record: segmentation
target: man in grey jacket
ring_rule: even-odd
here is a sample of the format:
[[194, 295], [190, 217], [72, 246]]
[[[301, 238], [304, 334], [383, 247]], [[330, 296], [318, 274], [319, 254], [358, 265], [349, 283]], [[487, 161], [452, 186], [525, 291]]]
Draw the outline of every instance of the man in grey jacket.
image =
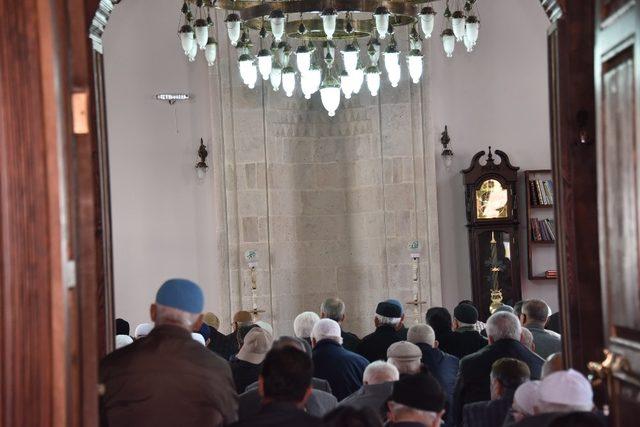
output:
[[392, 393], [394, 382], [399, 380], [399, 372], [397, 368], [389, 362], [381, 361], [375, 361], [367, 366], [363, 375], [363, 386], [358, 390], [340, 402], [338, 406], [348, 406], [357, 409], [368, 407], [378, 412], [382, 412], [386, 402]]
[[536, 299], [526, 301], [523, 306], [520, 318], [521, 324], [532, 333], [535, 346], [535, 352], [540, 356], [545, 359], [552, 354], [561, 351], [561, 336], [555, 332], [545, 329], [546, 324], [550, 313], [549, 307], [544, 301]]

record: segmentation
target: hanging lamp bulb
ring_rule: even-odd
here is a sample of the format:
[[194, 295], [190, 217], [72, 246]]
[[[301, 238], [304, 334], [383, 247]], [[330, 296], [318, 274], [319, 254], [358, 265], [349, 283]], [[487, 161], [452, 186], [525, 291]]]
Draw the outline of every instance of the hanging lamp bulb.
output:
[[217, 55], [217, 43], [213, 37], [209, 37], [207, 41], [207, 43], [205, 47], [205, 57], [209, 66], [213, 66], [215, 62]]
[[285, 23], [286, 19], [284, 14], [282, 10], [277, 9], [270, 12], [269, 19], [271, 25], [271, 29], [273, 37], [276, 42], [280, 42], [284, 34], [285, 28]]
[[331, 117], [335, 116], [335, 112], [339, 106], [341, 94], [340, 83], [333, 75], [329, 67], [320, 87], [320, 92], [322, 104], [327, 111], [329, 116]]
[[247, 85], [250, 80], [251, 69], [253, 64], [253, 59], [251, 55], [247, 53], [242, 53], [239, 57], [238, 62], [239, 70], [242, 81]]
[[353, 92], [353, 78], [346, 70], [342, 70], [340, 74], [340, 85], [343, 93], [346, 99], [350, 99]]
[[420, 26], [424, 35], [426, 39], [430, 38], [434, 29], [436, 12], [432, 7], [427, 6], [422, 9], [419, 15], [420, 21]]
[[344, 68], [347, 73], [352, 73], [357, 67], [359, 50], [353, 43], [349, 43], [342, 52]]
[[365, 70], [364, 69], [361, 65], [359, 65], [350, 76], [352, 79], [353, 93], [358, 94], [361, 88], [364, 81]]
[[308, 72], [300, 75], [300, 84], [301, 90], [306, 100], [307, 99], [311, 99], [311, 96], [314, 92], [312, 77]]
[[380, 71], [377, 65], [372, 65], [366, 68], [365, 74], [367, 86], [372, 96], [377, 96], [380, 86]]
[[298, 71], [301, 75], [307, 72], [311, 65], [311, 53], [308, 48], [306, 44], [301, 44], [296, 50], [296, 63]]
[[318, 65], [314, 64], [312, 64], [307, 74], [311, 76], [311, 80], [313, 92], [311, 93], [316, 93], [319, 89], [321, 84], [322, 78], [322, 73], [321, 69]]
[[327, 40], [332, 40], [335, 32], [338, 13], [337, 13], [336, 9], [332, 8], [325, 8], [321, 13], [321, 17], [323, 24], [323, 30], [326, 36]]
[[409, 73], [413, 83], [416, 84], [420, 81], [423, 71], [423, 56], [421, 52], [416, 49], [412, 49], [407, 55], [407, 62]]
[[472, 43], [470, 38], [466, 36], [466, 33], [463, 39], [463, 42], [468, 53], [473, 52], [474, 46]]
[[466, 18], [465, 33], [465, 39], [469, 39], [469, 43], [474, 47], [477, 43], [479, 33], [479, 29], [480, 23], [479, 19], [475, 16], [471, 15]]
[[204, 51], [208, 40], [209, 34], [209, 25], [205, 19], [197, 19], [195, 22], [195, 38], [199, 48]]
[[236, 46], [240, 38], [241, 32], [241, 20], [238, 14], [234, 13], [230, 13], [225, 20], [227, 27], [228, 36], [232, 45]]
[[270, 82], [274, 91], [277, 92], [280, 87], [282, 79], [282, 66], [278, 62], [274, 60], [272, 64], [270, 75]]
[[461, 11], [454, 11], [451, 18], [451, 23], [453, 32], [455, 37], [458, 42], [462, 41], [465, 33], [465, 14]]
[[179, 36], [181, 44], [184, 54], [188, 56], [192, 49], [192, 45], [194, 42], [194, 30], [190, 25], [186, 24], [181, 27], [179, 31]]
[[261, 49], [258, 53], [257, 57], [258, 59], [258, 68], [263, 80], [269, 80], [270, 76], [272, 65], [273, 60], [271, 51], [267, 49]]
[[282, 71], [282, 86], [285, 93], [287, 97], [291, 97], [295, 89], [296, 82], [295, 77], [295, 70], [290, 66], [285, 66]]
[[379, 35], [380, 39], [385, 39], [387, 32], [389, 24], [389, 10], [383, 6], [378, 6], [375, 10], [373, 15], [377, 31]]
[[252, 60], [250, 67], [248, 68], [247, 77], [246, 83], [249, 88], [250, 89], [254, 89], [257, 79], [258, 74], [257, 67], [254, 60], [253, 62]]
[[399, 64], [396, 64], [387, 69], [387, 75], [390, 83], [393, 88], [397, 87], [401, 79], [401, 68]]
[[441, 35], [442, 39], [443, 47], [447, 57], [452, 58], [455, 47], [455, 36], [451, 28], [448, 28], [443, 31]]
[[195, 36], [192, 40], [191, 49], [188, 54], [188, 61], [190, 62], [194, 62], [197, 54], [198, 48], [198, 46], [195, 40]]

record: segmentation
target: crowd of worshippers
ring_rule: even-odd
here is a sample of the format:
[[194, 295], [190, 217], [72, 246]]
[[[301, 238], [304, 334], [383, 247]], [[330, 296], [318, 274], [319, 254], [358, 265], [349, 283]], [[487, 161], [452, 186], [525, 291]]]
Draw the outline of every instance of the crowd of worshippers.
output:
[[594, 406], [591, 384], [579, 371], [563, 368], [560, 334], [549, 329], [550, 310], [543, 300], [530, 300], [497, 309], [484, 324], [479, 321], [478, 311], [470, 301], [463, 301], [450, 313], [445, 307], [431, 307], [423, 323], [405, 326], [403, 304], [393, 299], [380, 302], [371, 316], [375, 330], [362, 338], [342, 329], [347, 311], [344, 302], [332, 297], [322, 303], [319, 315], [310, 311], [299, 314], [293, 322], [294, 336], [274, 337], [273, 327], [265, 322], [255, 322], [250, 312], [240, 311], [233, 318], [233, 331], [227, 335], [220, 332], [220, 320], [212, 313], [203, 313], [205, 299], [199, 285], [184, 279], [170, 279], [160, 287], [150, 308], [151, 323], [138, 325], [131, 338], [128, 323], [122, 319], [116, 320], [116, 349], [100, 363], [100, 417], [103, 426], [311, 426], [360, 427], [389, 426], [402, 427], [605, 426], [607, 417]]

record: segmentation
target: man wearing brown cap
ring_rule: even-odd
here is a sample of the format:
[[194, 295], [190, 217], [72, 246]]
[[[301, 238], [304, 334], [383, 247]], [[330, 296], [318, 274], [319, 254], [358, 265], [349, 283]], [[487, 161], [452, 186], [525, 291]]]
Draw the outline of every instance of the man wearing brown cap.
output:
[[238, 353], [240, 346], [238, 342], [238, 331], [241, 326], [247, 326], [253, 324], [253, 319], [251, 313], [244, 311], [237, 311], [233, 318], [232, 331], [231, 333], [216, 341], [216, 345], [212, 344], [209, 348], [226, 360], [228, 360], [234, 355]]
[[437, 381], [430, 374], [418, 374], [404, 377], [395, 383], [391, 397], [388, 403], [390, 426], [395, 427], [439, 427], [444, 413], [445, 403], [445, 395]]

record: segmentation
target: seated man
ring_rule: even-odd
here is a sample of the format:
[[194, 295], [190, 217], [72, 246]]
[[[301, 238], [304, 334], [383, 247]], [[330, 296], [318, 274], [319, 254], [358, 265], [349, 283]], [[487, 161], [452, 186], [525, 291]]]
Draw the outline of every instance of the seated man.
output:
[[200, 328], [204, 299], [202, 291], [194, 282], [182, 279], [173, 279], [164, 283], [157, 292], [155, 302], [150, 309], [151, 320], [156, 324], [148, 336], [111, 353], [102, 360], [100, 367], [101, 398], [100, 403], [101, 420], [104, 425], [118, 426], [131, 425], [175, 426], [196, 427], [225, 425], [236, 420], [237, 414], [237, 398], [230, 369], [225, 361], [191, 338], [191, 332]]
[[401, 333], [397, 330], [401, 327], [404, 316], [401, 306], [393, 302], [387, 301], [378, 303], [374, 318], [374, 322], [376, 329], [374, 332], [364, 337], [356, 348], [356, 352], [372, 362], [378, 360], [386, 360], [386, 356], [387, 350], [391, 344], [403, 340]]
[[445, 402], [446, 398], [437, 381], [430, 374], [418, 374], [416, 375], [406, 376], [395, 383], [391, 397], [388, 403], [390, 426], [395, 427], [440, 427], [444, 412]]
[[459, 366], [459, 359], [456, 357], [442, 351], [438, 347], [438, 342], [435, 338], [435, 333], [431, 326], [424, 324], [420, 324], [410, 327], [408, 333], [408, 340], [418, 346], [422, 353], [422, 363], [431, 374], [436, 378], [447, 395], [448, 401], [451, 402], [452, 397]]
[[522, 325], [532, 333], [535, 346], [535, 352], [540, 356], [545, 359], [552, 354], [561, 351], [561, 337], [558, 333], [545, 329], [550, 312], [549, 308], [543, 300], [533, 299], [527, 301], [523, 306], [520, 318]]
[[443, 307], [432, 307], [427, 310], [425, 317], [426, 324], [432, 327], [435, 333], [435, 339], [439, 342], [439, 347], [443, 352], [451, 354], [449, 350], [449, 342], [453, 334], [452, 327], [452, 319], [451, 315], [447, 309]]
[[[304, 408], [306, 412], [315, 417], [321, 417], [336, 407], [337, 403], [337, 399], [331, 393], [331, 389], [326, 381], [316, 378], [312, 378], [311, 385], [313, 390], [306, 402]], [[258, 381], [248, 386], [245, 392], [239, 396], [239, 416], [240, 420], [244, 420], [255, 415], [260, 411], [261, 405], [261, 398], [258, 390], [259, 386]], [[283, 348], [290, 347], [302, 351], [311, 361], [311, 354], [307, 352], [303, 341], [297, 338], [284, 336], [275, 341], [271, 350], [278, 350]]]
[[229, 362], [236, 387], [236, 389], [239, 394], [244, 392], [247, 386], [258, 380], [258, 377], [262, 367], [262, 363], [267, 353], [271, 349], [272, 337], [268, 332], [259, 327], [255, 327], [250, 330], [244, 338], [243, 343], [236, 357]]
[[503, 358], [496, 361], [492, 366], [490, 379], [491, 383], [491, 400], [466, 404], [463, 409], [463, 427], [501, 427], [512, 405], [515, 391], [520, 385], [529, 380], [530, 376], [530, 372], [528, 366], [523, 362], [516, 359], [508, 358]]
[[239, 334], [241, 328], [251, 326], [253, 323], [253, 318], [250, 312], [244, 311], [239, 311], [234, 314], [232, 327], [232, 331], [230, 334], [226, 335], [224, 340], [219, 340], [216, 352], [217, 353], [226, 360], [228, 360], [238, 352], [240, 347], [238, 334]]
[[421, 362], [422, 353], [419, 347], [407, 341], [401, 341], [391, 345], [387, 351], [387, 361], [398, 369], [401, 377], [408, 375], [413, 375], [419, 373], [423, 370], [423, 366]]
[[535, 352], [535, 346], [533, 334], [526, 328], [522, 328], [521, 336], [520, 341], [524, 346], [530, 350], [530, 351]]
[[299, 426], [322, 426], [321, 420], [306, 413], [303, 409], [306, 401], [312, 393], [311, 382], [313, 369], [312, 362], [305, 353], [289, 346], [270, 351], [265, 358], [262, 371], [259, 378], [259, 392], [262, 398], [262, 407], [258, 413], [238, 422], [232, 425], [238, 427], [246, 427], [272, 426], [276, 427]]
[[512, 314], [508, 312], [497, 312], [488, 319], [486, 328], [489, 339], [489, 345], [476, 352], [461, 359], [459, 373], [454, 392], [452, 415], [454, 425], [460, 425], [462, 421], [462, 408], [464, 404], [486, 400], [490, 400], [490, 376], [491, 368], [494, 362], [504, 357], [514, 358], [525, 362], [529, 367], [532, 379], [540, 379], [541, 370], [544, 360], [528, 349], [520, 343], [521, 327], [519, 320]]
[[315, 324], [320, 318], [316, 313], [309, 311], [305, 311], [296, 316], [293, 323], [294, 333], [296, 337], [304, 340], [311, 345], [311, 332]]
[[355, 351], [360, 340], [355, 334], [344, 331], [342, 326], [345, 318], [345, 305], [343, 301], [338, 298], [327, 298], [322, 304], [320, 318], [328, 318], [334, 320], [340, 325], [344, 348], [350, 351]]
[[363, 386], [357, 391], [340, 402], [338, 406], [349, 406], [358, 409], [369, 407], [379, 413], [390, 396], [393, 389], [393, 383], [399, 379], [399, 373], [396, 367], [389, 362], [377, 361], [368, 365], [363, 374]]
[[457, 306], [454, 310], [453, 321], [453, 326], [454, 332], [451, 334], [447, 343], [447, 352], [460, 359], [467, 355], [474, 353], [487, 345], [488, 341], [478, 331], [475, 325], [478, 320], [478, 311], [473, 305], [462, 303]]
[[369, 362], [363, 357], [347, 350], [342, 347], [342, 342], [340, 326], [334, 321], [330, 319], [321, 319], [315, 325], [311, 335], [313, 350], [314, 376], [329, 381], [333, 393], [339, 401], [356, 391], [362, 386], [362, 379], [364, 371]]

